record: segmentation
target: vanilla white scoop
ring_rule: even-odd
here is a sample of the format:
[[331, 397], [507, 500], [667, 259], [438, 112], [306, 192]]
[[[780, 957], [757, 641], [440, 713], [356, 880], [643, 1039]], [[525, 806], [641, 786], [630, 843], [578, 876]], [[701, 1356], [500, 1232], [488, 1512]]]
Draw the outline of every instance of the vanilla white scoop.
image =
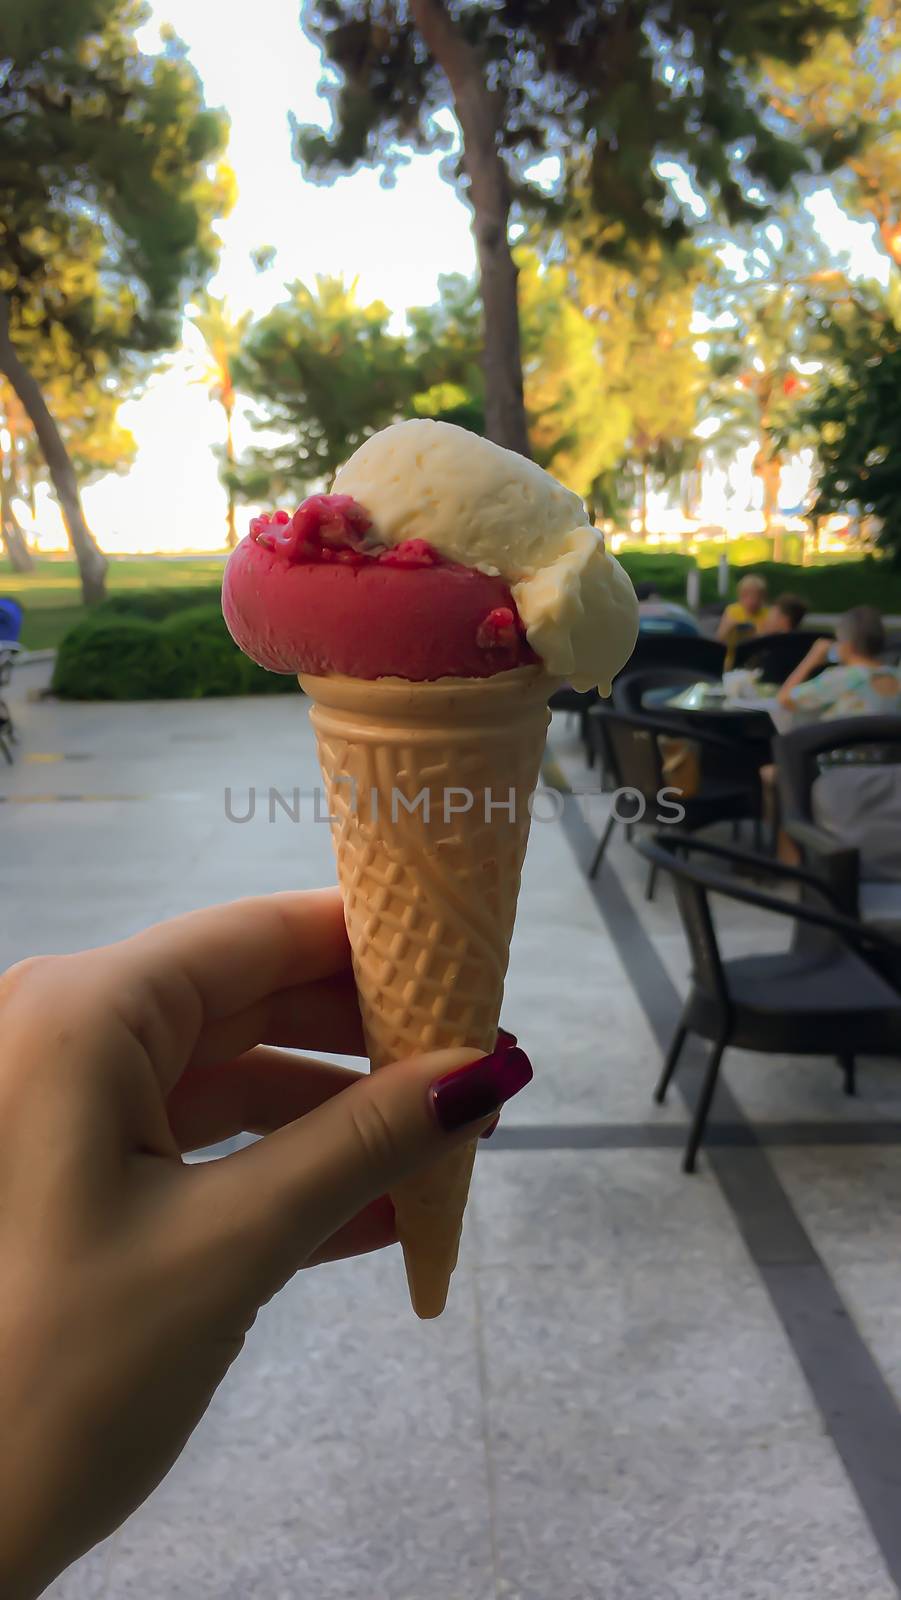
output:
[[337, 472], [332, 490], [355, 497], [372, 515], [376, 535], [389, 546], [420, 537], [449, 559], [504, 579], [510, 587], [531, 647], [551, 674], [584, 691], [598, 685], [603, 695], [632, 651], [638, 632], [638, 606], [631, 582], [615, 558], [605, 551], [603, 535], [590, 524], [583, 502], [533, 462], [452, 424], [418, 419], [397, 423], [370, 437]]

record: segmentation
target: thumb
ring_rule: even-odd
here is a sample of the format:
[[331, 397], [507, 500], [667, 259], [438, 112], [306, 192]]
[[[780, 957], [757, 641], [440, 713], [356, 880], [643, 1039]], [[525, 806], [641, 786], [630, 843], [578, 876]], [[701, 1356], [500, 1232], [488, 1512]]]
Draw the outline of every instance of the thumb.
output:
[[490, 1055], [477, 1055], [466, 1049], [447, 1049], [409, 1058], [360, 1079], [300, 1119], [225, 1159], [192, 1169], [197, 1176], [195, 1220], [205, 1236], [204, 1257], [220, 1261], [227, 1280], [240, 1272], [247, 1288], [263, 1298], [275, 1292], [339, 1228], [402, 1179], [479, 1135], [492, 1121], [500, 1107], [529, 1083], [533, 1072], [524, 1051], [502, 1045]]

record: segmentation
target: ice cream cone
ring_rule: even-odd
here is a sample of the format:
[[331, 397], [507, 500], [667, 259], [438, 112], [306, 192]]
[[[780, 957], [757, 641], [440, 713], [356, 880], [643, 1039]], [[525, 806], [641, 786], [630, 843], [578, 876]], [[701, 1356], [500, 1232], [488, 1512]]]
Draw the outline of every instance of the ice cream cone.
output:
[[[418, 1051], [460, 1045], [488, 1051], [494, 1047], [530, 819], [529, 800], [537, 782], [549, 718], [547, 699], [555, 684], [540, 667], [525, 667], [482, 679], [444, 679], [434, 682], [301, 675], [318, 743], [365, 1033], [373, 1069]], [[414, 1309], [424, 1319], [442, 1312], [456, 1259], [476, 1146], [473, 1142], [421, 1175], [404, 1181], [392, 1195]]]

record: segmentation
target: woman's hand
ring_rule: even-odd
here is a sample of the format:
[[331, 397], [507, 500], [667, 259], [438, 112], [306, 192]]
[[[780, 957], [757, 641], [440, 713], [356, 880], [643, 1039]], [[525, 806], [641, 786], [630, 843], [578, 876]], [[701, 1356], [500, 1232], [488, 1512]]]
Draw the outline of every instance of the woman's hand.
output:
[[[486, 1127], [510, 1089], [492, 1058], [464, 1049], [410, 1059], [370, 1078], [271, 1048], [274, 1044], [362, 1054], [363, 1044], [340, 898], [328, 891], [257, 899], [187, 916], [98, 951], [25, 962], [0, 979], [0, 1475], [0, 1591], [7, 1600], [31, 1600], [70, 1562], [114, 1529], [156, 1486], [177, 1457], [238, 1352], [259, 1308], [301, 1267], [387, 1245], [396, 1237], [387, 1190], [400, 1178]], [[181, 1154], [245, 1130], [268, 1136], [216, 1162], [185, 1164]]]

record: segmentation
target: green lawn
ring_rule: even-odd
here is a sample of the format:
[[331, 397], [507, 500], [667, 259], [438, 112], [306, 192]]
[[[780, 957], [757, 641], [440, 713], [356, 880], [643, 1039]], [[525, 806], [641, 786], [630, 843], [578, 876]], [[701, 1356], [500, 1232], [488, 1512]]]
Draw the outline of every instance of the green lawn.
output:
[[[67, 630], [85, 613], [80, 598], [80, 586], [75, 562], [69, 558], [44, 556], [33, 573], [21, 575], [13, 573], [6, 559], [0, 559], [0, 595], [15, 597], [23, 606], [25, 613], [22, 636], [23, 645], [32, 649], [55, 648]], [[224, 562], [224, 556], [193, 556], [184, 558], [150, 557], [111, 557], [107, 582], [108, 594], [153, 588], [213, 585], [219, 582]]]

